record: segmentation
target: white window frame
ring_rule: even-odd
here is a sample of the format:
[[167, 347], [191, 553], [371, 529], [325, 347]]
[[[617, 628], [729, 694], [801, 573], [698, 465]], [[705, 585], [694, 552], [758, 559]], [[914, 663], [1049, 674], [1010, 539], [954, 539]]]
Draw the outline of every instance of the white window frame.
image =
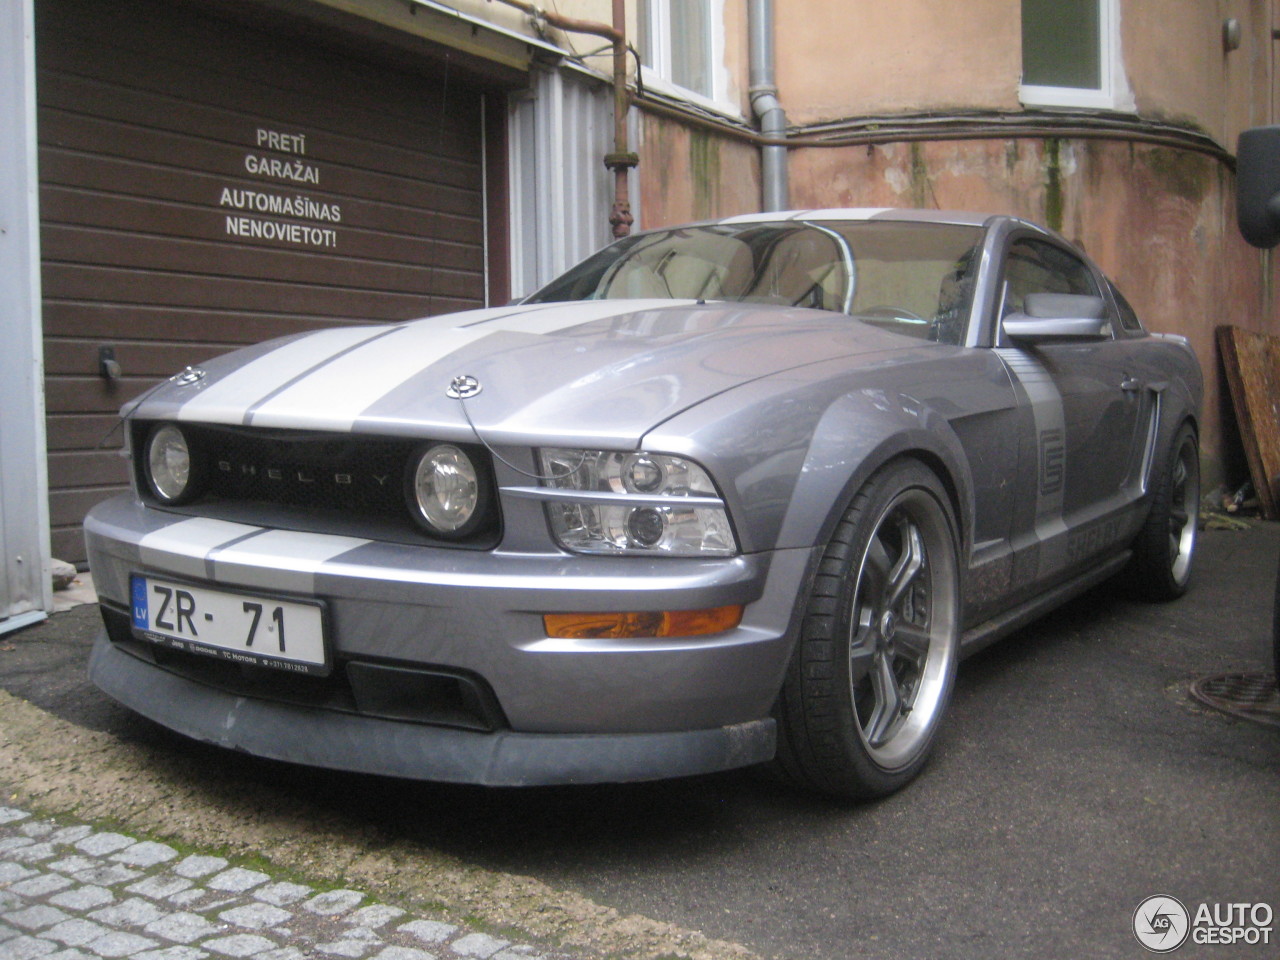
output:
[[1132, 111], [1136, 106], [1123, 67], [1122, 57], [1120, 0], [1099, 0], [1099, 43], [1100, 83], [1098, 88], [1083, 88], [1036, 85], [1021, 83], [1019, 87], [1019, 99], [1024, 105], [1075, 108]]
[[644, 56], [653, 63], [641, 65], [641, 77], [644, 85], [661, 94], [696, 104], [706, 109], [738, 119], [742, 117], [741, 111], [729, 98], [729, 80], [725, 61], [724, 0], [707, 0], [710, 49], [708, 66], [712, 90], [709, 95], [679, 85], [671, 79], [674, 73], [671, 44], [671, 7], [673, 3], [688, 2], [690, 0], [639, 0], [647, 9], [655, 38], [653, 50], [644, 50]]

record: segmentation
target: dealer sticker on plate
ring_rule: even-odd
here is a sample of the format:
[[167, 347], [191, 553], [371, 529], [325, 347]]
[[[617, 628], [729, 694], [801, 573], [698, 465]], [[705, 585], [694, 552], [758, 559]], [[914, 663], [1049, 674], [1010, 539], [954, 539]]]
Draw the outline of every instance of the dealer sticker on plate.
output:
[[296, 673], [328, 674], [329, 667], [324, 640], [324, 619], [321, 605], [229, 592], [138, 575], [131, 576], [132, 624], [150, 641], [184, 651]]

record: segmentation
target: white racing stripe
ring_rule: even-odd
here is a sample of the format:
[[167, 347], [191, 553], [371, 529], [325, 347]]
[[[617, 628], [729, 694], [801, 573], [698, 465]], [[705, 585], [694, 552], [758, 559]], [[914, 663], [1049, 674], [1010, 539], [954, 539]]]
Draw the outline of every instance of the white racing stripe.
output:
[[269, 592], [279, 591], [309, 595], [314, 593], [315, 575], [327, 561], [349, 551], [370, 544], [370, 540], [332, 535], [279, 530], [270, 530], [241, 542], [233, 543], [212, 553], [210, 560], [215, 580], [222, 582], [233, 582]]
[[179, 419], [228, 424], [242, 424], [247, 409], [276, 389], [324, 363], [335, 354], [385, 333], [388, 327], [383, 325], [323, 330], [290, 342], [251, 361], [232, 373], [203, 389], [180, 409]]
[[652, 300], [647, 301], [593, 301], [474, 312], [412, 323], [341, 355], [259, 403], [246, 420], [256, 426], [286, 428], [305, 424], [308, 429], [348, 431], [361, 414], [384, 396], [431, 365], [496, 331], [544, 335], [615, 316], [658, 307], [688, 305], [694, 301]]
[[203, 579], [208, 576], [206, 558], [211, 551], [222, 545], [261, 531], [261, 527], [205, 518], [193, 518], [178, 522], [144, 536], [139, 543], [140, 558], [143, 564], [160, 569], [169, 574]]

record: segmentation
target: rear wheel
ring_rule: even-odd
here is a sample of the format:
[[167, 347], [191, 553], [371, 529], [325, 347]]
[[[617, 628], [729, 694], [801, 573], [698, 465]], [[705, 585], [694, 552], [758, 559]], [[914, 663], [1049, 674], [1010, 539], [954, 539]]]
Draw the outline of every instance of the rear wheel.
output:
[[791, 780], [837, 797], [861, 799], [880, 797], [899, 789], [917, 774], [927, 758], [950, 697], [956, 668], [959, 626], [959, 568], [956, 527], [949, 501], [936, 476], [918, 461], [906, 459], [892, 462], [875, 474], [854, 499], [827, 546], [807, 605], [802, 629], [778, 706], [780, 725], [778, 764]]
[[1140, 594], [1149, 600], [1162, 601], [1175, 599], [1185, 593], [1190, 579], [1199, 518], [1200, 483], [1198, 438], [1190, 425], [1183, 425], [1175, 436], [1166, 460], [1153, 480], [1153, 501], [1146, 521], [1133, 545], [1134, 552], [1129, 569], [1131, 580]]

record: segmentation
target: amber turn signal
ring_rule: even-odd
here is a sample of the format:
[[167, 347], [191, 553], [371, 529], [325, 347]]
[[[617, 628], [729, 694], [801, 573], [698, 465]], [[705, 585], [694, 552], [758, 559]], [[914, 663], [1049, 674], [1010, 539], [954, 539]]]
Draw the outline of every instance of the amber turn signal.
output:
[[717, 633], [734, 628], [741, 622], [743, 610], [742, 604], [700, 610], [611, 613], [573, 613], [544, 615], [544, 625], [548, 637], [562, 639], [614, 639], [688, 637]]

